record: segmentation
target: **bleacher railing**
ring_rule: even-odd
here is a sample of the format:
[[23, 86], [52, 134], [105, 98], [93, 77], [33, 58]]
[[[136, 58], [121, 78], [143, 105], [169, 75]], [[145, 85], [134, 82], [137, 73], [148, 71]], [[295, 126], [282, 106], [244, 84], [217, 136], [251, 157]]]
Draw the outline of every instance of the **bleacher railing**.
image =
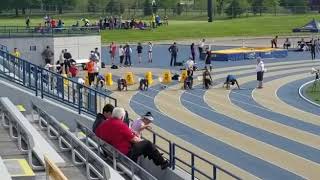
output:
[[[12, 55], [5, 51], [0, 50], [0, 76], [34, 91], [36, 96], [48, 97], [77, 109], [79, 114], [84, 113], [94, 116], [99, 112], [102, 112], [102, 109], [105, 104], [109, 103], [117, 106], [117, 100], [109, 96], [105, 93], [82, 85], [58, 74], [35, 65]], [[230, 172], [222, 168], [184, 148], [176, 144], [156, 133], [150, 130], [149, 131], [152, 135], [152, 139], [149, 139], [164, 153], [171, 163], [173, 169], [177, 168], [181, 169], [190, 174], [192, 180], [197, 178], [214, 180], [217, 179], [217, 171], [220, 171], [230, 177], [236, 179], [241, 179]], [[177, 148], [187, 157], [191, 157], [190, 162], [186, 162], [185, 158], [179, 158], [177, 154]], [[204, 167], [210, 167], [212, 173], [200, 169]], [[197, 159], [202, 161], [201, 168], [196, 161]], [[165, 150], [162, 145], [164, 141], [167, 145]]]
[[34, 91], [36, 96], [40, 96], [41, 98], [48, 97], [78, 109], [78, 114], [85, 113], [91, 114], [93, 115], [97, 113], [102, 111], [103, 106], [108, 103], [112, 104], [117, 107], [117, 100], [106, 93], [106, 92], [97, 90], [83, 85], [75, 81], [68, 78], [64, 77], [59, 74], [43, 68], [19, 58], [12, 55], [6, 51], [0, 50], [0, 75], [5, 78], [9, 80], [25, 87]]
[[54, 28], [43, 26], [33, 26], [26, 28], [28, 27], [22, 26], [0, 26], [0, 37], [4, 38], [21, 37], [58, 37], [71, 36], [92, 35], [98, 35], [100, 31], [99, 27], [94, 26], [90, 27], [83, 27], [69, 26], [58, 28]]
[[46, 132], [48, 137], [52, 140], [58, 140], [59, 147], [61, 151], [67, 152], [71, 152], [72, 161], [74, 165], [79, 166], [85, 166], [87, 179], [92, 180], [100, 179], [107, 180], [111, 179], [110, 174], [111, 167], [99, 157], [88, 147], [84, 144], [71, 132], [67, 129], [62, 126], [60, 122], [56, 120], [53, 116], [51, 116], [43, 111], [33, 104], [32, 103], [32, 108], [38, 115], [33, 114], [33, 120], [38, 121], [40, 128]]

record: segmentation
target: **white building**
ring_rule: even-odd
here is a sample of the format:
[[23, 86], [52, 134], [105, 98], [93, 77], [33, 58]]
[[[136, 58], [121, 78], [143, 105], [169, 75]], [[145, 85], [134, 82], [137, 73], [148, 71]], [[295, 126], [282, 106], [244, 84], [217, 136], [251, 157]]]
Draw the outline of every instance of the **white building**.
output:
[[28, 37], [27, 35], [23, 37], [16, 36], [6, 37], [0, 37], [0, 44], [4, 45], [8, 47], [9, 52], [12, 52], [15, 47], [21, 52], [21, 58], [37, 65], [43, 65], [44, 61], [42, 58], [41, 54], [45, 49], [48, 45], [54, 52], [54, 58], [55, 62], [58, 60], [62, 50], [66, 49], [72, 54], [72, 58], [76, 60], [81, 59], [88, 59], [89, 57], [90, 51], [97, 47], [101, 53], [101, 36], [96, 34], [95, 35], [85, 34], [82, 36], [73, 36], [67, 35], [69, 36], [51, 37]]

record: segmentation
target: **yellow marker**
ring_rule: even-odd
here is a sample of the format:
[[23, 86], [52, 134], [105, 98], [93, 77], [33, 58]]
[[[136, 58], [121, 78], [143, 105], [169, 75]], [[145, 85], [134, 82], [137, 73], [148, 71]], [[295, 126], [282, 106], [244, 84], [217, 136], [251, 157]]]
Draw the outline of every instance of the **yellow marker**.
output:
[[127, 82], [128, 85], [133, 85], [134, 84], [134, 80], [133, 73], [131, 72], [129, 72], [125, 74], [125, 78]]
[[15, 172], [11, 172], [10, 174], [13, 179], [15, 178], [24, 177], [31, 177], [35, 176], [34, 172], [33, 171], [28, 163], [25, 159], [4, 159], [5, 165], [6, 163], [11, 164], [13, 164], [18, 163], [17, 167], [18, 165], [22, 171]]
[[187, 77], [187, 70], [182, 70], [180, 82], [184, 82]]
[[17, 109], [21, 112], [25, 112], [26, 110], [23, 105], [16, 105]]
[[106, 73], [105, 78], [106, 83], [105, 81], [106, 85], [107, 86], [112, 86], [113, 85], [112, 74], [113, 73]]
[[68, 86], [69, 84], [69, 80], [67, 79], [67, 75], [66, 74], [62, 74], [63, 78], [64, 76], [63, 83], [64, 81], [64, 86]]
[[63, 129], [68, 130], [69, 130], [69, 127], [68, 126], [61, 122], [60, 124]]
[[163, 74], [163, 82], [161, 83], [168, 84], [172, 82], [172, 76], [170, 71], [165, 71]]
[[148, 81], [148, 85], [151, 85], [153, 83], [153, 79], [152, 72], [147, 72], [145, 75], [146, 80]]

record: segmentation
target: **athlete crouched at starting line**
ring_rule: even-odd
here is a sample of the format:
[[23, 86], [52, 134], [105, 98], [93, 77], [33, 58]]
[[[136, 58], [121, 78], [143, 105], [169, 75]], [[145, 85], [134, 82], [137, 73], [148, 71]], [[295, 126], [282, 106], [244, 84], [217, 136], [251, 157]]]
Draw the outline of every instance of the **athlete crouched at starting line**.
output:
[[226, 85], [226, 89], [230, 89], [230, 85], [232, 85], [236, 84], [239, 90], [240, 88], [240, 87], [236, 78], [234, 75], [228, 75], [224, 84], [223, 87]]
[[139, 83], [139, 89], [142, 91], [147, 91], [149, 86], [148, 80], [144, 78], [145, 79], [141, 79]]
[[207, 67], [205, 67], [205, 71], [203, 73], [203, 86], [205, 89], [209, 89], [210, 86], [212, 86], [212, 78], [210, 73]]
[[121, 91], [126, 90], [127, 92], [127, 81], [126, 80], [121, 78], [122, 79], [118, 79], [117, 83], [118, 87], [118, 90]]

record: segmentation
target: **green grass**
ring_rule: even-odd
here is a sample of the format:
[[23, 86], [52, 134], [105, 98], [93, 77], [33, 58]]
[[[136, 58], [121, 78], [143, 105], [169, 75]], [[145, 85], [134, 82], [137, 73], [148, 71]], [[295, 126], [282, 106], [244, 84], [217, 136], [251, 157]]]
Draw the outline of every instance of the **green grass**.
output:
[[311, 85], [307, 88], [306, 93], [307, 97], [314, 102], [315, 102], [320, 105], [320, 83], [318, 83], [317, 87], [314, 91], [312, 88], [312, 85]]
[[[214, 21], [213, 23], [208, 23], [204, 21], [176, 20], [169, 21], [169, 26], [165, 27], [160, 27], [153, 31], [127, 30], [115, 30], [111, 31], [107, 30], [102, 32], [102, 39], [103, 43], [108, 43], [112, 41], [119, 42], [140, 42], [165, 40], [200, 39], [204, 37], [219, 37], [242, 36], [271, 36], [278, 35], [283, 36], [292, 34], [292, 29], [303, 25], [313, 18], [320, 19], [320, 15], [316, 14], [309, 15], [301, 15], [279, 16], [261, 16], [244, 18], [221, 20]], [[0, 17], [0, 25], [24, 25], [24, 18], [8, 18]], [[74, 24], [76, 20], [82, 17], [69, 17], [62, 17], [66, 25], [70, 25]], [[36, 25], [42, 21], [41, 17], [33, 17], [31, 20], [32, 25]]]

